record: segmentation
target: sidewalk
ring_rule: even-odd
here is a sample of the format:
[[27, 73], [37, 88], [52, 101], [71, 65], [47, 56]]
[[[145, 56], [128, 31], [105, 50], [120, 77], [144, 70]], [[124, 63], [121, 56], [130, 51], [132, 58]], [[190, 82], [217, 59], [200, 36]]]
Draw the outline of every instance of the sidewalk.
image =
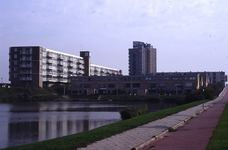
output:
[[[197, 149], [194, 147], [190, 147], [196, 145], [200, 150], [205, 149], [214, 130], [222, 113], [228, 98], [227, 86], [219, 97], [214, 100], [208, 102], [204, 104], [204, 108], [206, 109], [216, 103], [215, 105], [201, 114], [197, 116], [196, 115], [202, 112], [202, 105], [199, 105], [178, 113], [149, 123], [131, 130], [121, 133], [91, 144], [84, 148], [79, 148], [79, 150], [122, 150], [141, 149], [148, 145], [145, 150], [150, 148], [154, 150], [157, 149], [167, 149], [165, 150], [172, 149]], [[189, 118], [191, 120], [187, 122], [185, 126], [179, 128], [177, 132], [168, 132], [168, 128], [176, 128], [184, 124]], [[192, 122], [196, 122], [192, 124], [196, 124], [201, 125], [201, 127], [194, 128], [191, 124], [189, 128], [185, 129], [184, 127], [191, 123], [191, 122]], [[170, 136], [166, 138], [162, 138], [159, 140], [153, 141], [163, 136]], [[221, 115], [213, 115], [218, 113], [219, 111]], [[207, 116], [201, 116], [205, 114], [210, 114]], [[214, 124], [215, 125], [212, 127], [208, 125]], [[173, 134], [177, 134], [176, 137], [171, 137], [175, 135]], [[196, 140], [196, 144], [192, 143]], [[194, 116], [196, 116], [194, 119], [191, 119]], [[201, 140], [200, 139], [204, 137], [205, 139]], [[205, 138], [208, 139], [206, 143]], [[151, 148], [152, 145], [156, 146]], [[168, 143], [162, 143], [166, 141]], [[166, 145], [168, 147], [162, 147]], [[195, 119], [199, 121], [194, 121]], [[199, 146], [203, 145], [201, 148]], [[190, 133], [192, 134], [190, 137]], [[186, 140], [183, 139], [186, 138]]]
[[176, 132], [170, 132], [161, 137], [157, 140], [153, 142], [152, 142], [145, 148], [142, 150], [205, 150], [213, 134], [214, 129], [215, 130], [226, 104], [228, 101], [228, 92], [223, 99], [204, 112], [190, 120], [181, 127], [176, 130]]

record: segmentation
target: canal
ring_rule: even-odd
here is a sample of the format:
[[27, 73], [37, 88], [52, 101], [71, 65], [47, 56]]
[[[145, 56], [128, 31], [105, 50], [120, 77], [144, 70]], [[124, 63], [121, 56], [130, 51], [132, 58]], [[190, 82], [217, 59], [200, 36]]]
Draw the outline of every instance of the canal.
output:
[[45, 140], [63, 136], [86, 131], [102, 126], [116, 122], [121, 121], [121, 117], [118, 111], [126, 107], [130, 107], [143, 108], [147, 109], [152, 112], [176, 106], [176, 104], [170, 103], [161, 103], [163, 102], [155, 103], [151, 102], [127, 101], [118, 102], [110, 101], [66, 101], [62, 102], [38, 102], [16, 103], [4, 103], [0, 104], [0, 148], [2, 148], [26, 144]]

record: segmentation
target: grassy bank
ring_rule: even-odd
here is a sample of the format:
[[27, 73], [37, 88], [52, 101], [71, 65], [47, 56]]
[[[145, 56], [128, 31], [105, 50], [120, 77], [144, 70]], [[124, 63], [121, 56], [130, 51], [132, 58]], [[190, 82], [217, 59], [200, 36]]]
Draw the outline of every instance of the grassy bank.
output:
[[225, 107], [224, 111], [220, 120], [213, 135], [207, 148], [207, 150], [227, 150], [228, 148], [228, 102]]
[[187, 109], [191, 107], [193, 107], [202, 103], [201, 101], [196, 101], [198, 102], [194, 102], [187, 104], [183, 105], [151, 113], [141, 116], [126, 120], [107, 125], [88, 131], [71, 135], [54, 139], [39, 142], [20, 146], [6, 148], [6, 150], [41, 150], [39, 149], [46, 150], [71, 150], [76, 149], [76, 148], [85, 146], [90, 143], [103, 139], [122, 132], [145, 124], [165, 117]]
[[49, 90], [43, 88], [33, 87], [20, 87], [2, 88], [1, 86], [0, 91], [0, 103], [3, 102], [17, 102], [34, 101], [51, 100], [56, 99], [58, 96], [54, 94]]

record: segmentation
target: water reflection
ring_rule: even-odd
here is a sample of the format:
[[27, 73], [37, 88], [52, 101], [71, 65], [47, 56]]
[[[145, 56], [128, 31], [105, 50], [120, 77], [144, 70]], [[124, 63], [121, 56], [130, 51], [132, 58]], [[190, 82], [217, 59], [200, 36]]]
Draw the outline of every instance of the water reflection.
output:
[[8, 147], [30, 143], [54, 138], [72, 134], [86, 131], [102, 126], [116, 122], [121, 120], [120, 115], [118, 111], [123, 108], [128, 107], [137, 107], [149, 109], [151, 112], [157, 110], [175, 106], [175, 104], [149, 103], [135, 102], [39, 102], [35, 103], [20, 103], [0, 104], [0, 148]]

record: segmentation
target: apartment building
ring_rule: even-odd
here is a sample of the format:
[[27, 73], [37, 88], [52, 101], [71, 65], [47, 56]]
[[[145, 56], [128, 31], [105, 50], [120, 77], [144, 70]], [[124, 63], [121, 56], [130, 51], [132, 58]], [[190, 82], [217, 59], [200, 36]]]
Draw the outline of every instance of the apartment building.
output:
[[96, 75], [109, 76], [120, 75], [122, 71], [115, 69], [91, 64], [90, 59], [90, 51], [81, 51], [79, 56], [77, 56], [48, 49], [40, 46], [22, 46], [18, 47], [9, 47], [9, 78], [12, 86], [39, 86], [37, 87], [49, 86], [55, 83], [70, 83], [70, 76], [85, 76]]
[[183, 73], [173, 72], [175, 73], [156, 73], [148, 75], [128, 76], [118, 75], [120, 76], [97, 76], [71, 77], [71, 90], [72, 94], [82, 95], [99, 94], [121, 94], [136, 95], [159, 94], [172, 94], [172, 95], [189, 93], [198, 89], [201, 87], [206, 87], [209, 83], [209, 79], [206, 73], [204, 77], [198, 73], [187, 72]]
[[138, 41], [134, 41], [133, 44], [133, 48], [130, 48], [129, 51], [129, 75], [143, 75], [152, 73], [156, 73], [157, 69], [157, 61], [156, 52], [157, 50], [150, 45], [152, 44], [148, 44], [143, 42]]

